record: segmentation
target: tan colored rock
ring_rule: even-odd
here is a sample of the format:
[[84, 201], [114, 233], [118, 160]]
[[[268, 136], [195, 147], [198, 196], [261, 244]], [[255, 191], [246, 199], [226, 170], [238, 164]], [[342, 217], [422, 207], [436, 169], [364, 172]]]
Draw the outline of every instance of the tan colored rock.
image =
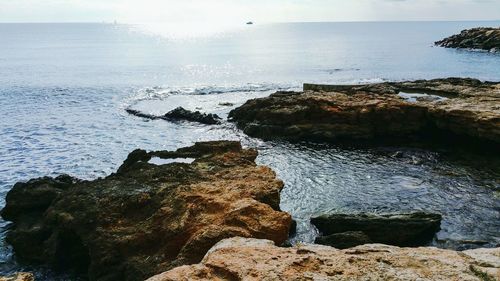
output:
[[[268, 239], [280, 244], [287, 240], [291, 222], [290, 214], [279, 211], [279, 194], [284, 185], [270, 168], [256, 165], [254, 161], [258, 151], [242, 148], [239, 142], [220, 141], [201, 143], [174, 151], [161, 151], [149, 152], [138, 150], [132, 152], [116, 174], [92, 181], [80, 181], [67, 176], [37, 179], [24, 183], [19, 183], [8, 193], [6, 206], [2, 211], [2, 217], [15, 223], [8, 234], [7, 241], [12, 244], [17, 255], [33, 262], [46, 263], [60, 270], [72, 269], [87, 275], [90, 280], [141, 280], [180, 265], [198, 263], [210, 248], [222, 239], [238, 236]], [[194, 158], [192, 163], [176, 163], [157, 165], [148, 163], [153, 156], [165, 159]]]
[[0, 281], [35, 281], [34, 275], [30, 273], [20, 272], [21, 273], [17, 273], [11, 276], [0, 276]]
[[280, 137], [293, 140], [304, 139], [331, 140], [358, 139], [369, 139], [411, 135], [422, 130], [425, 125], [426, 111], [425, 106], [405, 102], [397, 96], [370, 94], [363, 93], [352, 95], [336, 92], [309, 92], [298, 94], [285, 94], [278, 93], [266, 98], [248, 101], [245, 105], [232, 111], [230, 115], [247, 134], [265, 139]]
[[430, 118], [439, 129], [449, 131], [456, 134], [470, 136], [493, 141], [500, 142], [500, 92], [497, 98], [482, 96], [463, 98], [450, 99], [434, 104], [429, 104], [428, 109]]
[[371, 280], [470, 281], [500, 280], [500, 270], [498, 264], [500, 260], [500, 248], [494, 249], [483, 249], [459, 252], [434, 248], [401, 248], [377, 244], [366, 245], [346, 250], [338, 250], [327, 246], [311, 245], [302, 245], [291, 248], [282, 248], [274, 246], [271, 241], [239, 238], [232, 238], [220, 242], [209, 251], [200, 264], [179, 267], [151, 278], [146, 281], [219, 280], [217, 281], [242, 280], [250, 281], [257, 280]]
[[[475, 140], [496, 143], [500, 142], [500, 83], [486, 82], [472, 79], [451, 78], [447, 79], [424, 80], [394, 83], [385, 83], [362, 85], [319, 85], [305, 84], [303, 93], [278, 92], [268, 97], [251, 100], [232, 111], [229, 116], [248, 135], [265, 139], [280, 138], [290, 140], [349, 141], [356, 140], [381, 142], [414, 139], [434, 139], [457, 142]], [[425, 95], [408, 101], [397, 94], [413, 94]]]

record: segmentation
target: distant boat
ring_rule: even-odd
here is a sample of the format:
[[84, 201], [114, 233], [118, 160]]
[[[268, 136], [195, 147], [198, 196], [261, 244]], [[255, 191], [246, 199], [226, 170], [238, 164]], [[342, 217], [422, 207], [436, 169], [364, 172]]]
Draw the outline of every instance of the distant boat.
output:
[[250, 21], [245, 24], [249, 25], [251, 25], [255, 24], [251, 21]]

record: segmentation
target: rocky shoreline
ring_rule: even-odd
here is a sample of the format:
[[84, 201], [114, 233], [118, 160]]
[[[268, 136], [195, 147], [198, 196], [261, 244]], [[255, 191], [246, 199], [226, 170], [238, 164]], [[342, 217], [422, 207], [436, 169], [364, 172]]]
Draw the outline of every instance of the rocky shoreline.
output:
[[[56, 178], [46, 177], [17, 183], [7, 195], [5, 208], [1, 212], [2, 218], [13, 223], [7, 235], [7, 242], [13, 246], [17, 258], [24, 262], [47, 265], [58, 271], [71, 272], [92, 280], [144, 280], [155, 281], [178, 280], [486, 280], [500, 280], [500, 248], [471, 250], [462, 252], [426, 247], [440, 228], [442, 215], [429, 213], [379, 214], [330, 214], [312, 218], [311, 223], [321, 232], [314, 245], [287, 245], [295, 226], [290, 214], [280, 210], [280, 193], [285, 185], [270, 168], [256, 164], [257, 150], [243, 148], [239, 142], [229, 141], [200, 142], [174, 151], [133, 151], [114, 174], [91, 181], [81, 180], [64, 174]], [[229, 116], [246, 134], [264, 139], [307, 140], [330, 142], [363, 141], [374, 143], [398, 140], [439, 140], [449, 141], [474, 140], [494, 152], [500, 141], [500, 83], [457, 78], [359, 85], [324, 85], [304, 84], [304, 92], [278, 92], [268, 97], [251, 100], [232, 111]], [[216, 125], [220, 120], [214, 115], [192, 112], [180, 108], [160, 117], [127, 110], [130, 114], [149, 119], [184, 120]], [[19, 274], [7, 280], [32, 280], [29, 274]]]
[[304, 85], [304, 92], [278, 92], [268, 97], [248, 101], [242, 106], [230, 112], [229, 117], [248, 135], [265, 139], [284, 139], [292, 141], [303, 140], [334, 142], [353, 141], [386, 142], [401, 139], [406, 141], [410, 139], [423, 140], [427, 139], [453, 142], [470, 140], [491, 143], [490, 147], [495, 147], [500, 141], [500, 83], [487, 82], [471, 79], [450, 78], [442, 79], [392, 83], [393, 82], [364, 85]]
[[290, 248], [275, 247], [272, 241], [240, 238], [233, 238], [222, 241], [209, 250], [207, 254], [199, 264], [180, 267], [148, 279], [147, 281], [230, 280], [411, 280], [444, 280], [479, 281], [500, 280], [500, 249], [482, 249], [459, 252], [434, 248], [401, 248], [377, 244], [371, 244], [344, 250], [339, 250], [330, 247], [317, 245], [300, 245]]
[[435, 45], [447, 48], [455, 48], [466, 49], [483, 50], [491, 52], [500, 52], [500, 28], [492, 28], [480, 27], [476, 28], [464, 30], [459, 34], [454, 35], [439, 41], [435, 42]]

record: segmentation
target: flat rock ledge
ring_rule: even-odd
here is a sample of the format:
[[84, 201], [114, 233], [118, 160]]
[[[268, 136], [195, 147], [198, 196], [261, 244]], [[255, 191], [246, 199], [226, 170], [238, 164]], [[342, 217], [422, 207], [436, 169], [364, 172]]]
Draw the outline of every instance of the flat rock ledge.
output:
[[437, 214], [418, 212], [413, 213], [395, 214], [338, 214], [328, 215], [312, 218], [311, 223], [319, 230], [321, 235], [316, 239], [315, 243], [336, 247], [334, 248], [345, 249], [360, 245], [374, 243], [379, 243], [397, 246], [425, 246], [434, 238], [435, 234], [439, 231], [442, 218], [441, 214]]
[[314, 245], [301, 245], [290, 248], [283, 248], [274, 246], [272, 241], [240, 238], [231, 238], [220, 242], [211, 249], [199, 264], [179, 267], [151, 278], [146, 281], [228, 280], [365, 280], [398, 280], [447, 281], [452, 280], [471, 281], [500, 280], [500, 248], [494, 249], [482, 249], [459, 252], [434, 248], [402, 248], [377, 244], [371, 244], [345, 250], [340, 250], [326, 246]]
[[470, 139], [491, 142], [496, 146], [500, 140], [500, 83], [479, 81], [474, 79], [451, 78], [447, 79], [425, 80], [406, 82], [370, 84], [366, 85], [320, 85], [304, 84], [304, 92], [278, 92], [268, 97], [250, 100], [243, 105], [231, 111], [229, 117], [248, 135], [265, 139], [308, 140], [333, 142], [358, 140], [374, 142], [401, 139], [438, 139], [455, 142]]
[[[198, 263], [210, 248], [222, 239], [238, 236], [272, 240], [279, 245], [287, 240], [292, 220], [289, 214], [279, 211], [280, 192], [284, 185], [270, 168], [256, 165], [254, 161], [258, 151], [242, 148], [239, 142], [220, 141], [199, 143], [176, 151], [164, 151], [148, 152], [140, 150], [133, 151], [115, 174], [92, 181], [84, 181], [67, 176], [34, 179], [24, 183], [17, 183], [7, 195], [6, 206], [1, 213], [3, 218], [14, 223], [7, 236], [7, 242], [13, 246], [17, 256], [24, 261], [47, 264], [58, 270], [85, 274], [91, 280], [141, 280], [181, 265]], [[170, 160], [193, 158], [193, 163], [174, 163], [158, 165], [148, 163], [155, 157]]]
[[500, 27], [492, 28], [480, 27], [476, 28], [464, 30], [459, 34], [454, 35], [439, 41], [435, 42], [435, 44], [442, 47], [451, 48], [473, 49], [478, 50], [485, 50], [491, 52], [500, 52]]

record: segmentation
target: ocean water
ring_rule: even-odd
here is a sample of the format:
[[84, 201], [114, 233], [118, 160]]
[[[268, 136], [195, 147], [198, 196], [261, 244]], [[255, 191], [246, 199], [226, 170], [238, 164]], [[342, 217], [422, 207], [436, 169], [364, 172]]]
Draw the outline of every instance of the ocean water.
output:
[[[35, 177], [65, 173], [87, 179], [91, 179], [113, 173], [132, 149], [164, 150], [190, 145], [197, 141], [222, 139], [241, 140], [244, 145], [260, 149], [258, 163], [271, 166], [286, 185], [282, 193], [282, 209], [291, 213], [298, 222], [298, 234], [292, 241], [313, 242], [316, 231], [307, 223], [310, 216], [338, 212], [386, 212], [422, 210], [442, 213], [444, 217], [442, 228], [433, 244], [441, 247], [459, 249], [481, 246], [494, 246], [500, 244], [500, 160], [494, 156], [489, 157], [442, 149], [420, 149], [407, 147], [351, 148], [305, 143], [266, 142], [248, 137], [228, 122], [213, 126], [145, 120], [127, 114], [124, 109], [132, 108], [155, 114], [164, 113], [178, 106], [226, 116], [231, 109], [252, 98], [263, 97], [279, 89], [299, 90], [304, 82], [333, 83], [361, 83], [449, 77], [469, 77], [500, 82], [500, 54], [433, 47], [433, 42], [471, 26], [500, 26], [498, 22], [402, 22], [380, 23], [292, 23], [229, 27], [98, 24], [0, 24], [0, 186], [0, 207], [4, 206], [4, 197], [14, 183]], [[0, 274], [23, 270], [34, 270], [42, 280], [68, 279], [41, 268], [16, 262], [11, 248], [3, 241], [10, 224], [0, 220]], [[403, 157], [391, 157], [397, 151], [403, 151]]]

